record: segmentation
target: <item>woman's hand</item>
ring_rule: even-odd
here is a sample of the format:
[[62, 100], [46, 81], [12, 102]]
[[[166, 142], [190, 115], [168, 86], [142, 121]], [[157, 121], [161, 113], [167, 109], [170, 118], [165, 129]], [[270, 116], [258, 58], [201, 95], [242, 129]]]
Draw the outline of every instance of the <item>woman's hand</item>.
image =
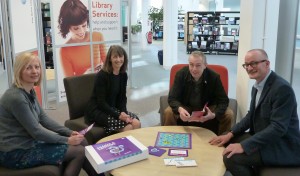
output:
[[132, 123], [132, 118], [124, 112], [121, 112], [119, 118], [121, 120], [127, 123]]
[[79, 134], [75, 135], [71, 135], [68, 139], [68, 144], [71, 145], [78, 145], [85, 139], [83, 135]]
[[81, 134], [80, 133], [76, 131], [72, 131], [71, 135], [69, 136], [73, 136]]

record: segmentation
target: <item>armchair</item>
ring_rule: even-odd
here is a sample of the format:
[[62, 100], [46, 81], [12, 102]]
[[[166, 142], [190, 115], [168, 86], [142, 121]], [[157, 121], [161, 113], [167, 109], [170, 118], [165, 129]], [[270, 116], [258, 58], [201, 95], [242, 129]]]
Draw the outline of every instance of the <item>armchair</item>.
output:
[[[85, 110], [88, 102], [92, 94], [96, 73], [91, 73], [93, 74], [86, 74], [78, 76], [67, 77], [63, 80], [65, 88], [66, 96], [69, 109], [69, 115], [70, 119], [65, 121], [65, 126], [75, 131], [79, 131], [83, 129], [88, 127], [88, 124], [85, 123], [84, 116]], [[85, 136], [89, 144], [93, 144], [97, 142], [97, 141], [105, 136], [105, 133], [104, 128], [94, 125], [94, 126], [89, 132], [85, 134]]]
[[[219, 74], [224, 88], [226, 93], [228, 94], [228, 71], [226, 67], [219, 65], [207, 65], [207, 67], [213, 70]], [[168, 106], [168, 95], [166, 95], [160, 97], [160, 107], [159, 111], [160, 115], [160, 120], [162, 126], [164, 123], [163, 115], [164, 111]], [[177, 65], [173, 65], [170, 72], [170, 81], [169, 88], [171, 88], [174, 82], [176, 72], [185, 66], [189, 65], [187, 64], [175, 64]], [[229, 98], [229, 106], [232, 110], [234, 115], [234, 118], [231, 125], [232, 126], [236, 123], [237, 109], [237, 102], [235, 99]]]

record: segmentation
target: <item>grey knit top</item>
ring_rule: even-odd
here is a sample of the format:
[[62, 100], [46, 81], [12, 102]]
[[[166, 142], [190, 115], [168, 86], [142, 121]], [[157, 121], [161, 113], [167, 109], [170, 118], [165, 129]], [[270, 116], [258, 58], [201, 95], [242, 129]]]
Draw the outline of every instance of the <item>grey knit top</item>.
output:
[[22, 89], [18, 88], [14, 85], [6, 91], [3, 95], [0, 100], [0, 151], [5, 152], [11, 151], [17, 149], [26, 149], [30, 148], [34, 145], [36, 141], [43, 141], [47, 143], [58, 143], [67, 144], [68, 138], [72, 132], [71, 130], [59, 124], [47, 116], [39, 104], [36, 98], [35, 93], [32, 89], [31, 94]]

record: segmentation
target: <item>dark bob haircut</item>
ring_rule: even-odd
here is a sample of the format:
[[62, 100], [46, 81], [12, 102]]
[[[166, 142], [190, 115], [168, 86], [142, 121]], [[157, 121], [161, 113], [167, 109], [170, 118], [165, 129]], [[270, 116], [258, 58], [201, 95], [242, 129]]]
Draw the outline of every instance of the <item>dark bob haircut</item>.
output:
[[67, 35], [71, 26], [77, 26], [87, 21], [88, 25], [89, 23], [89, 12], [86, 6], [79, 0], [66, 0], [61, 7], [60, 12], [58, 19], [58, 27], [60, 31], [60, 33], [63, 38], [66, 38]]

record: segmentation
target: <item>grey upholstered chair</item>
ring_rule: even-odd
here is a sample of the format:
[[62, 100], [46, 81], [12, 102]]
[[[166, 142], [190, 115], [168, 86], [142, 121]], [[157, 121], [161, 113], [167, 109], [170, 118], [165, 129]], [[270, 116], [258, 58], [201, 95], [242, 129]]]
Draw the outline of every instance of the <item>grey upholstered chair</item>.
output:
[[[69, 109], [69, 115], [70, 119], [65, 121], [65, 126], [75, 131], [79, 131], [89, 126], [85, 122], [84, 117], [84, 113], [88, 102], [92, 94], [96, 73], [91, 73], [93, 74], [86, 74], [78, 76], [67, 77], [63, 80], [65, 88], [66, 96]], [[103, 128], [96, 125], [94, 125], [94, 126], [89, 132], [85, 134], [85, 136], [89, 144], [93, 144], [105, 136], [105, 132]]]
[[16, 170], [4, 168], [0, 166], [0, 176], [60, 176], [60, 171], [58, 166], [50, 165], [43, 165], [45, 166], [40, 166], [32, 168]]

